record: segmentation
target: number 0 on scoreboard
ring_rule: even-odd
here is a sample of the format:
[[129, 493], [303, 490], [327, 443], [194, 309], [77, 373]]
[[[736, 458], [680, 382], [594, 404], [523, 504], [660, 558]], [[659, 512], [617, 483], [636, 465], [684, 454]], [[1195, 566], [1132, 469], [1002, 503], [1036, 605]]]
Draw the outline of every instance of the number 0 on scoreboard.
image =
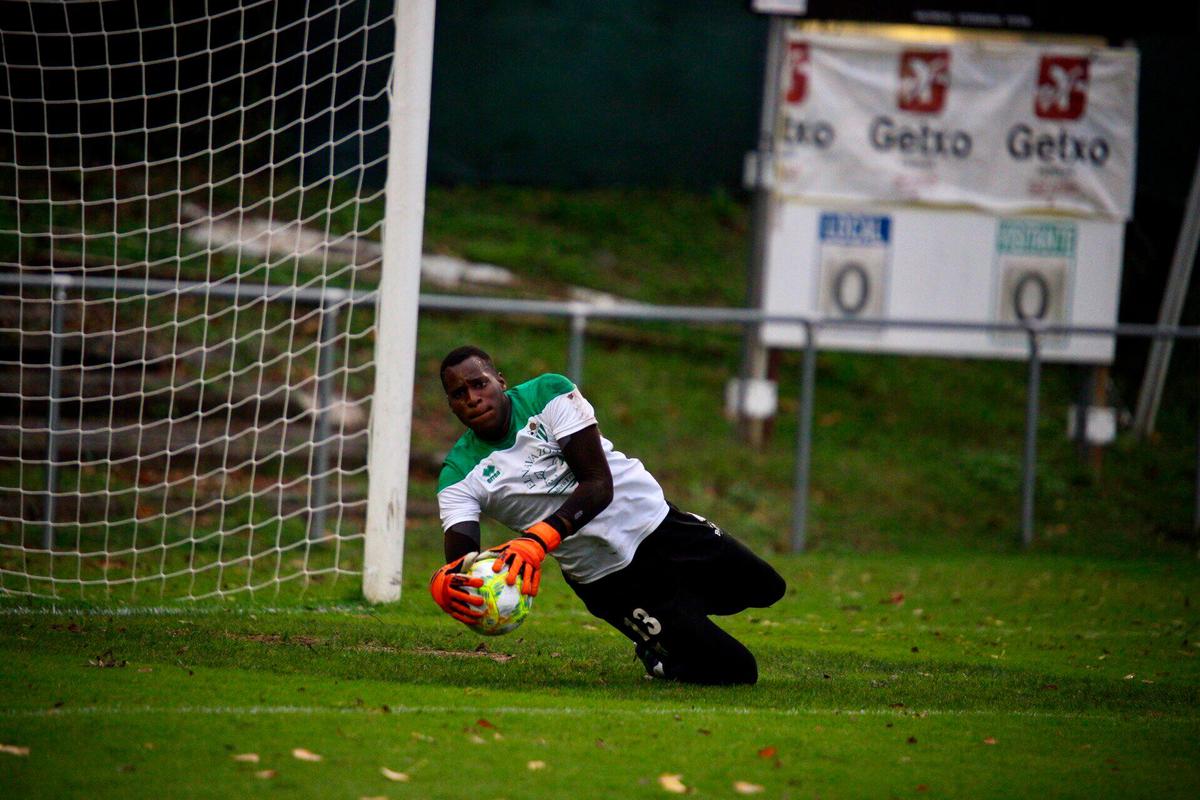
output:
[[1074, 222], [1060, 221], [1001, 219], [997, 227], [995, 288], [995, 318], [1000, 322], [1010, 323], [1037, 322], [1052, 325], [1070, 324], [1070, 291], [1075, 259], [1077, 232]]
[[887, 216], [847, 213], [822, 213], [819, 225], [819, 263], [818, 310], [824, 316], [836, 318], [879, 318], [885, 315], [891, 235], [891, 219]]

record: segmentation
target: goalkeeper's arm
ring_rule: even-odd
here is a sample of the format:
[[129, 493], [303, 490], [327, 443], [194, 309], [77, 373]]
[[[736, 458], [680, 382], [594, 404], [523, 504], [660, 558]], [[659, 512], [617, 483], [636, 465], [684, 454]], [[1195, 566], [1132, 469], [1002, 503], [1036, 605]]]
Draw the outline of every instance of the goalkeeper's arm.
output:
[[612, 476], [604, 453], [597, 425], [592, 425], [577, 432], [564, 441], [562, 447], [563, 457], [576, 479], [577, 485], [565, 502], [551, 515], [529, 527], [522, 535], [494, 549], [499, 555], [493, 566], [494, 571], [508, 570], [507, 582], [511, 585], [520, 577], [522, 584], [521, 592], [536, 596], [540, 583], [541, 565], [546, 555], [557, 547], [563, 538], [572, 534], [592, 520], [611, 503], [613, 492]]
[[562, 445], [563, 457], [576, 479], [577, 485], [562, 506], [543, 522], [553, 527], [563, 538], [570, 535], [581, 528], [608, 507], [613, 497], [613, 480], [603, 448], [597, 425], [590, 425], [567, 438]]

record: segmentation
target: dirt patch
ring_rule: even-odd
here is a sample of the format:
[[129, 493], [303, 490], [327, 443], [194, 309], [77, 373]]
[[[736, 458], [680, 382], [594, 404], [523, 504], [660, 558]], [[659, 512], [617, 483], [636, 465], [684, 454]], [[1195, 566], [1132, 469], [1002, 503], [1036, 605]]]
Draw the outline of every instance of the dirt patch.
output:
[[438, 657], [459, 658], [488, 658], [499, 663], [504, 663], [517, 657], [511, 654], [495, 653], [482, 649], [470, 650], [449, 650], [433, 648], [415, 648], [414, 652], [424, 655], [430, 655]]
[[288, 636], [286, 639], [280, 634], [244, 634], [225, 631], [223, 635], [227, 638], [244, 641], [253, 641], [268, 644], [291, 644], [311, 647], [320, 644], [324, 644], [325, 640], [318, 637], [299, 635]]

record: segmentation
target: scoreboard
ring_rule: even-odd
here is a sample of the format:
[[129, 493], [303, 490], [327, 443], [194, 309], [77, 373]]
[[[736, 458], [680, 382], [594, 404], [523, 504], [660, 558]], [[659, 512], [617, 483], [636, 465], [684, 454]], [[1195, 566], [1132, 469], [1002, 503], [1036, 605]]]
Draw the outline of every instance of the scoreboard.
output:
[[[772, 149], [764, 175], [770, 198], [763, 236], [763, 308], [766, 312], [845, 320], [858, 318], [989, 323], [1038, 322], [1074, 326], [1110, 326], [1116, 323], [1125, 221], [1132, 213], [1136, 142], [1137, 51], [1063, 42], [961, 37], [891, 38], [817, 31], [795, 22], [781, 28], [775, 86]], [[823, 327], [819, 335], [822, 348], [908, 353], [1023, 358], [1029, 353], [1024, 334], [840, 325]], [[1042, 351], [1048, 360], [1110, 363], [1115, 347], [1110, 335], [1044, 336]], [[803, 326], [770, 323], [761, 329], [764, 346], [802, 347]]]
[[[917, 208], [841, 207], [783, 200], [772, 203], [766, 256], [764, 310], [773, 314], [801, 314], [846, 321], [857, 318], [1017, 323], [1030, 319], [1053, 325], [1108, 326], [1116, 320], [1124, 225], [1116, 221], [1055, 217], [1000, 217], [988, 213]], [[1024, 358], [1029, 353], [1026, 338], [1021, 332], [957, 331], [953, 333], [902, 326], [838, 326], [824, 327], [818, 335], [822, 348], [900, 353]], [[1044, 336], [1041, 355], [1048, 360], [1106, 363], [1113, 359], [1112, 336]], [[770, 322], [762, 328], [763, 343], [772, 347], [802, 347], [805, 343], [803, 326]]]

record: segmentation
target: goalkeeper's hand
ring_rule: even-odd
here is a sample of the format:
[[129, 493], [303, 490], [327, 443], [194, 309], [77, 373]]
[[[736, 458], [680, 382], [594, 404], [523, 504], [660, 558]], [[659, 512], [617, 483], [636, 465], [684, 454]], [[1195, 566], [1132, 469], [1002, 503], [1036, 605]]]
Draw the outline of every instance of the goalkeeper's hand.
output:
[[513, 585], [518, 577], [522, 579], [521, 592], [534, 597], [538, 592], [541, 576], [541, 565], [547, 553], [555, 549], [561, 543], [561, 536], [555, 528], [545, 522], [538, 522], [524, 532], [521, 536], [511, 540], [492, 550], [498, 556], [493, 565], [493, 572], [499, 572], [507, 567], [506, 584]]
[[478, 606], [482, 606], [485, 602], [483, 598], [466, 591], [466, 587], [479, 587], [483, 585], [483, 579], [466, 575], [478, 554], [472, 552], [439, 568], [433, 575], [429, 584], [430, 592], [435, 602], [448, 614], [456, 619], [469, 625], [477, 623], [484, 613]]

